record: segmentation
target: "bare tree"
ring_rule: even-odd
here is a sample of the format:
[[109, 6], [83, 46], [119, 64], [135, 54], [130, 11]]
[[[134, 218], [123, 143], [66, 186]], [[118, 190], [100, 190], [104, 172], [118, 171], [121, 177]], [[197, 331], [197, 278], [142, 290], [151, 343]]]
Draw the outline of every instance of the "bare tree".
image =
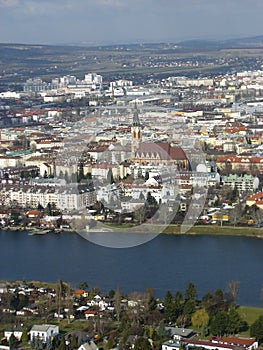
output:
[[117, 318], [118, 323], [120, 319], [121, 305], [121, 291], [119, 287], [117, 287], [117, 288], [114, 295], [114, 304], [115, 310], [117, 317]]
[[237, 296], [239, 291], [240, 283], [239, 281], [232, 281], [227, 284], [226, 295], [230, 300], [229, 301], [235, 306], [236, 306]]

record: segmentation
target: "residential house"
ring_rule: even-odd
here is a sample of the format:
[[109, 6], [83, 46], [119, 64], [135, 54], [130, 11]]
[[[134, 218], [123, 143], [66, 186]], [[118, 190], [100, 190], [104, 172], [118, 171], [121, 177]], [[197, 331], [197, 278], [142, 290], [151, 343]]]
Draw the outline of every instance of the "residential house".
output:
[[98, 350], [98, 348], [96, 344], [92, 341], [90, 341], [88, 342], [83, 344], [77, 349], [80, 350]]
[[263, 192], [259, 192], [247, 198], [246, 203], [246, 205], [251, 206], [255, 205], [259, 207], [261, 209], [263, 209]]
[[84, 298], [88, 297], [88, 293], [89, 295], [88, 291], [80, 289], [78, 289], [74, 291], [74, 297], [79, 299], [83, 297]]
[[165, 327], [166, 331], [167, 331], [167, 335], [171, 337], [172, 339], [176, 340], [180, 340], [183, 338], [190, 338], [196, 333], [191, 329], [182, 328], [176, 327]]
[[162, 350], [179, 350], [181, 346], [181, 342], [178, 340], [169, 340], [165, 342], [162, 345]]
[[43, 324], [41, 325], [35, 325], [31, 328], [30, 333], [30, 341], [34, 340], [32, 339], [39, 337], [44, 343], [48, 342], [46, 341], [51, 338], [51, 339], [55, 336], [59, 334], [59, 326], [50, 324]]
[[1, 283], [0, 286], [0, 294], [6, 293], [7, 291], [7, 285], [3, 283]]
[[23, 332], [23, 328], [19, 326], [17, 327], [12, 328], [14, 329], [6, 330], [4, 332], [4, 337], [5, 337], [8, 342], [10, 338], [12, 334], [13, 334], [18, 341], [20, 341], [22, 337]]
[[252, 193], [258, 189], [259, 185], [259, 181], [258, 177], [255, 177], [251, 175], [245, 174], [243, 176], [239, 176], [236, 174], [231, 174], [228, 176], [223, 176], [222, 179], [222, 183], [225, 185], [230, 186], [234, 191], [235, 187], [240, 193], [243, 192], [247, 193], [248, 192]]
[[217, 337], [213, 337], [208, 340], [193, 340], [195, 339], [189, 340], [190, 341], [184, 339], [184, 344], [186, 345], [186, 349], [192, 348], [196, 348], [201, 347], [199, 348], [210, 350], [214, 349], [223, 350], [233, 350], [239, 348], [241, 348], [245, 350], [250, 350], [257, 349], [258, 347], [258, 343], [255, 339], [251, 338], [249, 339], [243, 338], [227, 337], [223, 338]]

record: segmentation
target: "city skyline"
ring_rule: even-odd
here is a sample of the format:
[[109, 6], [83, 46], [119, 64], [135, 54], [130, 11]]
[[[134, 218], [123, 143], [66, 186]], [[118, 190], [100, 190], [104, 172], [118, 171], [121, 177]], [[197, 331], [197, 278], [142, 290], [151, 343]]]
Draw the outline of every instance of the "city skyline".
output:
[[48, 44], [73, 44], [84, 43], [89, 45], [96, 44], [132, 43], [149, 42], [176, 42], [191, 39], [227, 39], [254, 36], [263, 34], [261, 20], [263, 5], [262, 0], [223, 0], [219, 1], [203, 0], [136, 0], [132, 1], [126, 0], [78, 0], [72, 1], [52, 0], [0, 0], [0, 43]]

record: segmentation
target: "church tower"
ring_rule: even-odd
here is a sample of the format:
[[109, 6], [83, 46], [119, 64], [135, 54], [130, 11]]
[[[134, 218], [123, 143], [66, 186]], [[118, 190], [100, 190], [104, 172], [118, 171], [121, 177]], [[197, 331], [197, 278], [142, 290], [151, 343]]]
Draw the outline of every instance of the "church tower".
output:
[[132, 140], [132, 151], [133, 157], [136, 150], [137, 148], [138, 150], [139, 145], [142, 140], [142, 130], [139, 118], [139, 115], [136, 102], [135, 101], [133, 116], [133, 123], [131, 128]]

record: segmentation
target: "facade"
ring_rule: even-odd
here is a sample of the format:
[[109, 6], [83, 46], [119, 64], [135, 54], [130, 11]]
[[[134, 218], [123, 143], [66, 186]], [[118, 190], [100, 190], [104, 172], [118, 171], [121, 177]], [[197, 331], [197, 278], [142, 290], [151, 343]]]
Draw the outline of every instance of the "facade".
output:
[[169, 340], [165, 342], [162, 345], [162, 350], [179, 350], [181, 346], [181, 342], [178, 340]]
[[187, 350], [193, 348], [199, 348], [210, 350], [216, 349], [221, 350], [233, 350], [239, 348], [241, 348], [245, 350], [250, 350], [257, 349], [258, 347], [258, 343], [255, 339], [251, 338], [250, 339], [229, 337], [221, 338], [214, 337], [208, 340], [191, 340], [184, 342], [186, 344], [186, 348]]
[[238, 156], [234, 154], [229, 154], [231, 155], [225, 155], [218, 157], [217, 162], [216, 162], [219, 170], [226, 170], [230, 172], [241, 172], [239, 173], [247, 172], [251, 174], [251, 173], [258, 172], [262, 173], [263, 171], [263, 158], [261, 157], [243, 156]]
[[237, 189], [240, 193], [252, 193], [258, 189], [259, 185], [259, 180], [258, 178], [251, 175], [246, 174], [242, 176], [238, 176], [237, 174], [231, 174], [228, 176], [223, 176], [222, 178], [222, 182], [224, 185], [229, 186], [233, 189]]
[[181, 341], [177, 339], [175, 340], [173, 339], [169, 340], [162, 344], [162, 350], [178, 350], [183, 344], [187, 350], [194, 348], [199, 348], [209, 350], [233, 350], [238, 349], [249, 350], [258, 349], [258, 343], [255, 339], [251, 338], [250, 339], [229, 337], [221, 338], [213, 337], [212, 339], [206, 340], [189, 339], [182, 338]]
[[142, 142], [139, 146], [134, 155], [133, 160], [136, 163], [144, 165], [163, 165], [172, 166], [176, 168], [174, 169], [181, 170], [189, 170], [189, 163], [185, 153], [181, 147], [172, 146], [167, 142], [154, 142], [144, 143]]
[[62, 186], [60, 185], [44, 184], [33, 185], [28, 183], [24, 183], [7, 181], [0, 183], [0, 200], [5, 203], [6, 206], [10, 206], [15, 205], [22, 208], [35, 208], [39, 205], [45, 208], [50, 204], [62, 210], [66, 210], [68, 211], [81, 209], [90, 206], [96, 202], [96, 195], [95, 191], [89, 189], [86, 185], [72, 184]]
[[77, 349], [80, 350], [98, 350], [98, 348], [96, 344], [92, 341], [90, 341], [88, 342], [83, 344]]
[[10, 338], [12, 334], [13, 334], [18, 341], [20, 341], [22, 337], [23, 331], [22, 327], [17, 327], [11, 330], [5, 330], [4, 333], [4, 337], [5, 337], [8, 342]]
[[45, 324], [41, 325], [34, 325], [30, 331], [30, 340], [31, 342], [36, 338], [40, 338], [45, 344], [49, 338], [50, 339], [59, 334], [59, 327], [55, 325], [48, 324]]
[[173, 146], [167, 142], [143, 142], [142, 126], [140, 122], [138, 112], [136, 104], [133, 117], [133, 124], [131, 128], [132, 140], [132, 161], [137, 164], [144, 165], [151, 165], [156, 166], [163, 165], [172, 166], [179, 170], [189, 170], [189, 163], [185, 153], [181, 147]]
[[246, 204], [246, 205], [251, 206], [256, 205], [258, 208], [263, 209], [263, 192], [259, 192], [253, 195], [248, 198], [247, 197]]

